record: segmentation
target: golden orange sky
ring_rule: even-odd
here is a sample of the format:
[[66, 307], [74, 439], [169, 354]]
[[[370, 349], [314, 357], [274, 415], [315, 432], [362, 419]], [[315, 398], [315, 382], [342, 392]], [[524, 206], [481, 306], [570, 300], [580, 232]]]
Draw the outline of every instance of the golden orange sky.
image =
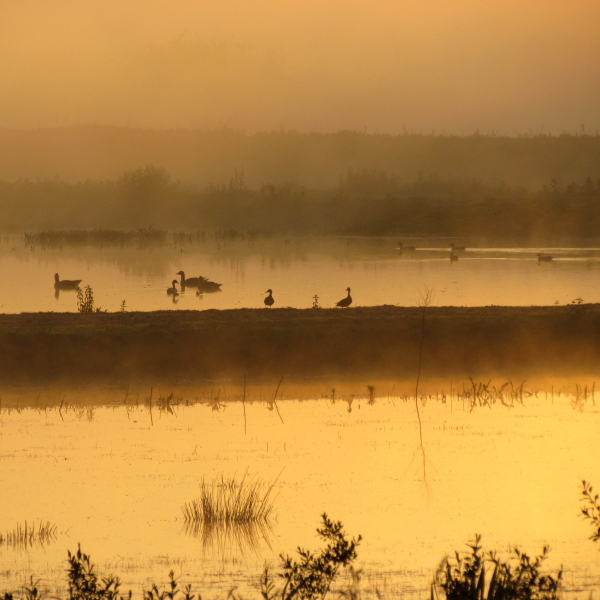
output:
[[393, 0], [296, 0], [78, 0], [0, 0], [0, 127], [23, 128], [93, 123], [160, 128], [230, 128], [249, 132], [266, 130], [335, 131], [343, 129], [396, 133], [404, 131], [462, 133], [553, 133], [600, 130], [600, 35], [600, 3], [596, 0]]

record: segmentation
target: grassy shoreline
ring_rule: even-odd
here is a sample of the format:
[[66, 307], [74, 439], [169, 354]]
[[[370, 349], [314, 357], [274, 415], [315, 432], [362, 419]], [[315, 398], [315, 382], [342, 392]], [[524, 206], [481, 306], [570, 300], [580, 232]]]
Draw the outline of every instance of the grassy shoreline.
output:
[[[0, 315], [0, 382], [118, 381], [193, 379], [251, 376], [373, 376], [408, 378], [417, 375], [422, 328], [422, 309], [417, 307], [376, 306], [346, 309], [254, 309], [104, 313], [29, 313]], [[425, 375], [444, 377], [511, 377], [592, 375], [600, 370], [600, 303], [575, 306], [524, 307], [428, 307], [426, 311], [422, 369]]]

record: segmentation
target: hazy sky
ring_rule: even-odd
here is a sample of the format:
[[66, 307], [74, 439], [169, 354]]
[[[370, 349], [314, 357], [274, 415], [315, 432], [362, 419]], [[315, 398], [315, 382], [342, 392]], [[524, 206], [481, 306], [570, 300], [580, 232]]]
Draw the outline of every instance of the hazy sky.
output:
[[395, 133], [407, 130], [464, 133], [495, 131], [504, 134], [573, 131], [600, 129], [600, 2], [596, 0], [294, 0], [0, 0], [0, 127], [24, 128], [89, 123], [165, 128], [176, 127], [210, 129], [225, 127], [251, 132], [264, 130], [335, 131], [342, 129]]

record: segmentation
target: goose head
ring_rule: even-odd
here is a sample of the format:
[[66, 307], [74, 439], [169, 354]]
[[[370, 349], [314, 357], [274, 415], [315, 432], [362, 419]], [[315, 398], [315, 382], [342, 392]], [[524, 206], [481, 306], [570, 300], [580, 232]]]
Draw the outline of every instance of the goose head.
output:
[[267, 293], [272, 294], [272, 290], [270, 289], [269, 289], [265, 292], [263, 293]]
[[60, 279], [59, 278], [59, 274], [57, 273], [55, 273], [54, 278], [56, 283], [59, 283]]

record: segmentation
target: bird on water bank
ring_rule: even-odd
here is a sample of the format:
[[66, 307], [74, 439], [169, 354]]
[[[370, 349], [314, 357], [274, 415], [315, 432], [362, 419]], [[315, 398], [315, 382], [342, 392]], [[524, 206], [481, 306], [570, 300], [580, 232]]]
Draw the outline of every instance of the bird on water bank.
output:
[[336, 306], [344, 308], [345, 307], [349, 307], [352, 303], [352, 298], [350, 294], [351, 289], [349, 288], [350, 287], [346, 288], [348, 293], [346, 298], [344, 298], [337, 303]]
[[170, 295], [176, 296], [180, 294], [179, 293], [176, 286], [178, 282], [175, 280], [173, 280], [172, 283], [172, 287], [168, 288], [167, 289], [167, 294]]
[[55, 273], [54, 280], [55, 278], [54, 288], [58, 290], [73, 290], [78, 289], [79, 285], [82, 280], [60, 280], [58, 273]]
[[272, 293], [273, 293], [271, 289], [269, 289], [264, 293], [266, 293], [270, 294], [264, 299], [264, 302], [265, 306], [271, 308], [274, 303], [274, 299], [272, 295]]
[[553, 257], [549, 255], [545, 255], [540, 253], [536, 254], [538, 263], [543, 262], [549, 262], [553, 260]]

